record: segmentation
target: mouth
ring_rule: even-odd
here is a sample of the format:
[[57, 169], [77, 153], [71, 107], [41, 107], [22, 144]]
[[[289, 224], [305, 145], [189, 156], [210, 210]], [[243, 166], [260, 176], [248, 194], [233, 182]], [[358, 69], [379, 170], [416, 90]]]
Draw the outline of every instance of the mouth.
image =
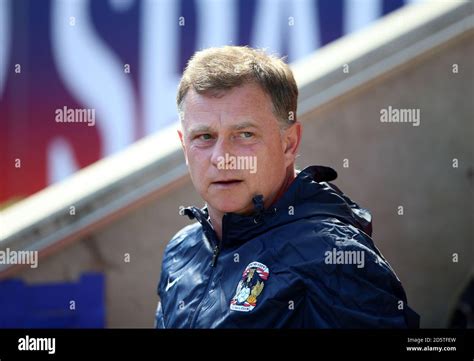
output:
[[238, 185], [243, 182], [242, 180], [234, 179], [231, 179], [227, 180], [222, 180], [213, 182], [210, 184], [219, 188], [231, 188]]

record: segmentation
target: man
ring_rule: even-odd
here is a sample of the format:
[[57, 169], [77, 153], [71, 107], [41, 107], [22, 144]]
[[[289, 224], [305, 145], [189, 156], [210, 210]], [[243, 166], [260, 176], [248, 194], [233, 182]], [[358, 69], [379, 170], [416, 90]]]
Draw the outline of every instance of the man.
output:
[[419, 316], [409, 308], [402, 285], [371, 239], [370, 214], [353, 202], [327, 181], [336, 179], [337, 173], [330, 168], [318, 166], [309, 167], [300, 172], [295, 171], [295, 160], [302, 133], [301, 125], [295, 119], [298, 91], [290, 68], [281, 60], [250, 48], [228, 46], [204, 50], [195, 54], [188, 64], [180, 83], [177, 98], [182, 128], [178, 133], [194, 187], [207, 204], [202, 210], [191, 206], [182, 212], [197, 221], [176, 234], [166, 247], [158, 290], [160, 298], [156, 316], [156, 327], [163, 328], [271, 328], [277, 327], [316, 328], [418, 327]]

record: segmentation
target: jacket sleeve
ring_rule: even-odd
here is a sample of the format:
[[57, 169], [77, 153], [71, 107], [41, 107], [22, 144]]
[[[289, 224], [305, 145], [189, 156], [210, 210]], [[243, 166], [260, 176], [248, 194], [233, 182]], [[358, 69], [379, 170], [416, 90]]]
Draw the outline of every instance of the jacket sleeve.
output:
[[[354, 239], [341, 240], [337, 242], [327, 242], [327, 251], [334, 252], [341, 251], [352, 252], [357, 251], [364, 255], [364, 265], [330, 262], [326, 259], [308, 260], [299, 267], [299, 273], [303, 280], [306, 291], [303, 304], [303, 327], [348, 328], [419, 328], [419, 317], [407, 304], [407, 299], [401, 283], [388, 263], [375, 248], [370, 247], [369, 242], [358, 242]], [[355, 238], [365, 237], [360, 234]]]
[[166, 328], [164, 324], [163, 313], [162, 309], [161, 302], [158, 302], [158, 304], [155, 317], [155, 328], [158, 329], [162, 329]]
[[404, 295], [385, 291], [361, 279], [353, 281], [339, 277], [335, 282], [339, 283], [340, 287], [328, 289], [309, 289], [305, 296], [304, 309], [303, 327], [316, 328], [414, 328], [419, 328], [419, 316], [408, 306]]
[[162, 301], [163, 303], [162, 292], [162, 285], [167, 276], [167, 272], [165, 267], [162, 267], [160, 278], [157, 289], [157, 295], [159, 296], [160, 300], [158, 303], [155, 315], [155, 328], [159, 328], [163, 329], [166, 328], [164, 320], [164, 315]]
[[[164, 321], [164, 315], [162, 303], [163, 302], [162, 293], [162, 285], [167, 276], [167, 272], [166, 268], [163, 264], [162, 267], [162, 271], [161, 269], [160, 279], [158, 283], [157, 290], [157, 295], [158, 295], [160, 299], [158, 303], [155, 315], [155, 328], [166, 328]], [[164, 259], [165, 260], [166, 258], [166, 254], [165, 252]]]

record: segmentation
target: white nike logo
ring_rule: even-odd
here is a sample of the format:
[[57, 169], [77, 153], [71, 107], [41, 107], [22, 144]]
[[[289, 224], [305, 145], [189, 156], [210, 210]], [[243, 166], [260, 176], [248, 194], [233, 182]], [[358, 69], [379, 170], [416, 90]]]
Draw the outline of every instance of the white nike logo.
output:
[[166, 286], [165, 289], [166, 293], [182, 276], [181, 274], [180, 276], [176, 278], [171, 282], [170, 283], [170, 278], [168, 278], [168, 281]]

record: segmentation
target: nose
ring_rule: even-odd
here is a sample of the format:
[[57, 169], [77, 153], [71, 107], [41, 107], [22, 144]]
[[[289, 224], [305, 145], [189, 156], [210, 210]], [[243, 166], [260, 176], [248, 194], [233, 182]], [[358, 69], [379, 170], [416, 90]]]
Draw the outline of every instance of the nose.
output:
[[[211, 158], [211, 163], [214, 167], [219, 168], [220, 168], [226, 163], [229, 158], [228, 158], [231, 154], [231, 145], [228, 139], [223, 138], [225, 137], [220, 137], [215, 143], [212, 151]], [[226, 158], [226, 154], [228, 155]]]

